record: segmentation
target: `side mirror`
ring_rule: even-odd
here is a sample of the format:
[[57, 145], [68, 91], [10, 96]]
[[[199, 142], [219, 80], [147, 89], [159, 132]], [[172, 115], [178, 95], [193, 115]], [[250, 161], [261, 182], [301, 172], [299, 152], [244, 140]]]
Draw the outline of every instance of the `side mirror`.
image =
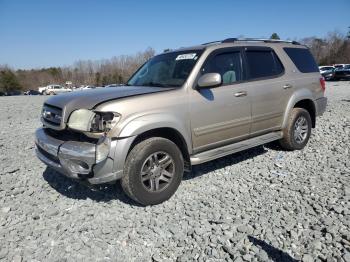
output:
[[221, 75], [217, 73], [208, 73], [201, 76], [198, 81], [198, 88], [209, 88], [216, 87], [220, 85], [221, 85], [222, 81]]

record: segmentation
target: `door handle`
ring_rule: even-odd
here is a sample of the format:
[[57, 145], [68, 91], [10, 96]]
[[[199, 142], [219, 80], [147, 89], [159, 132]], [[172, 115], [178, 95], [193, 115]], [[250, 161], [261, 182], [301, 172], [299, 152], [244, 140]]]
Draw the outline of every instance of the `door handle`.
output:
[[290, 84], [286, 84], [282, 87], [285, 89], [291, 88], [294, 87]]
[[241, 91], [236, 93], [233, 95], [236, 97], [242, 97], [247, 95], [247, 92], [245, 91]]

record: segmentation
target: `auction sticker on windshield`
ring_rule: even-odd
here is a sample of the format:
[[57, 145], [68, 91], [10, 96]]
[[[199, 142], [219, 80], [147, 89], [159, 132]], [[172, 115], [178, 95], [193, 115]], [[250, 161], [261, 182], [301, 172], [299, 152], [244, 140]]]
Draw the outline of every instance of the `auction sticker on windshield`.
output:
[[177, 56], [176, 59], [177, 60], [193, 59], [196, 59], [196, 55], [198, 54], [195, 53], [191, 53], [187, 54], [182, 54]]

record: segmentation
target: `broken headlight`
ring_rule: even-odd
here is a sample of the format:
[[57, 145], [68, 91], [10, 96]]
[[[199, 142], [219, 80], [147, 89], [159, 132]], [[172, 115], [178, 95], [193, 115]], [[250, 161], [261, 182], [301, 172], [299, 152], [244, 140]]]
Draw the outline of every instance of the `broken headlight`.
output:
[[68, 126], [71, 129], [79, 131], [96, 133], [107, 132], [113, 128], [118, 122], [120, 118], [120, 114], [113, 112], [105, 112], [93, 111], [85, 109], [78, 109], [80, 110], [73, 111], [69, 117]]

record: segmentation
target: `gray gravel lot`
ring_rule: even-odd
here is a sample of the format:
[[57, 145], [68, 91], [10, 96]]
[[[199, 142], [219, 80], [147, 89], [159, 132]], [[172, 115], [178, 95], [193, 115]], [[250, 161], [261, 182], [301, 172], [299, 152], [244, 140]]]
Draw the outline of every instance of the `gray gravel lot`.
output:
[[323, 117], [319, 118], [308, 145], [304, 150], [292, 152], [281, 151], [273, 144], [253, 149], [198, 166], [186, 176], [175, 196], [163, 204], [146, 208], [138, 206], [124, 195], [119, 184], [103, 186], [98, 191], [87, 188], [48, 169], [34, 156], [33, 133], [40, 124], [38, 117], [45, 97], [0, 97], [0, 260], [11, 261], [190, 261], [232, 261], [350, 261], [350, 82], [327, 82], [328, 108]]

